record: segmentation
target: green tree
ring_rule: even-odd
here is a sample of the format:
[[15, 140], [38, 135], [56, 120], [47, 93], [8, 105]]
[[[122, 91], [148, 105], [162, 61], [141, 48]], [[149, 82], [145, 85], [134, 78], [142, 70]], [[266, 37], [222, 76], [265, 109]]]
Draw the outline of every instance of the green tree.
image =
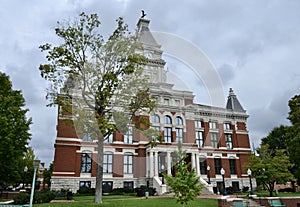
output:
[[286, 156], [285, 150], [276, 150], [273, 157], [269, 152], [269, 145], [262, 145], [259, 150], [258, 148], [259, 156], [253, 155], [250, 156], [250, 160], [249, 164], [245, 165], [245, 169], [250, 168], [252, 172], [252, 176], [255, 177], [257, 182], [261, 184], [268, 189], [270, 196], [274, 196], [273, 195], [274, 188], [276, 183], [282, 184], [288, 181], [293, 181], [294, 177], [289, 170], [291, 164], [287, 155]]
[[292, 166], [291, 170], [294, 175], [297, 179], [299, 186], [300, 184], [300, 150], [299, 152], [300, 146], [300, 95], [295, 95], [288, 103], [290, 110], [288, 118], [291, 122], [292, 123], [291, 130], [289, 130], [288, 134], [290, 138], [289, 144], [287, 148], [289, 152], [290, 159], [293, 165]]
[[[290, 134], [291, 128], [290, 126], [286, 126], [280, 125], [282, 126], [276, 127], [269, 133], [267, 137], [262, 138], [262, 143], [260, 144], [264, 145], [268, 144], [269, 148], [268, 149], [272, 156], [274, 156], [276, 151], [282, 149], [287, 150], [289, 145], [290, 139]], [[286, 151], [287, 153], [289, 152], [287, 151]]]
[[[147, 76], [143, 74], [143, 67], [147, 62], [147, 58], [135, 52], [142, 49], [141, 45], [137, 43], [137, 37], [128, 32], [128, 28], [121, 17], [117, 21], [117, 27], [106, 41], [99, 33], [100, 22], [96, 13], [89, 15], [82, 12], [76, 20], [63, 23], [58, 22], [58, 26], [55, 30], [62, 43], [57, 46], [46, 44], [40, 46], [41, 50], [48, 53], [46, 57], [49, 63], [40, 65], [40, 69], [42, 77], [49, 81], [51, 86], [49, 87], [48, 96], [50, 100], [50, 104], [59, 104], [69, 115], [76, 114], [74, 121], [76, 126], [77, 134], [86, 133], [97, 138], [98, 144], [98, 151], [96, 181], [95, 203], [102, 203], [103, 157], [103, 144], [105, 137], [112, 133], [117, 129], [125, 134], [127, 129], [126, 127], [129, 122], [134, 122], [139, 129], [147, 129], [147, 124], [142, 124], [146, 121], [140, 118], [142, 113], [149, 113], [155, 109], [155, 101], [151, 97], [149, 93]], [[115, 115], [122, 113], [123, 116], [122, 121], [117, 120]], [[114, 123], [110, 120], [114, 115]], [[147, 133], [150, 138], [152, 133]], [[62, 89], [60, 95], [58, 94], [60, 89]], [[122, 122], [127, 119], [127, 123]]]
[[29, 132], [29, 127], [31, 123], [31, 119], [26, 118], [26, 114], [28, 110], [24, 108], [25, 106], [25, 101], [22, 95], [21, 91], [12, 89], [12, 84], [6, 74], [0, 72], [0, 127], [1, 125], [0, 132], [0, 184], [14, 184], [19, 181], [22, 175], [23, 170], [21, 161], [22, 163], [23, 156], [27, 149], [28, 141], [30, 140], [31, 136]]
[[296, 95], [291, 99], [290, 99], [288, 103], [290, 110], [288, 118], [294, 126], [300, 126], [300, 95]]
[[197, 175], [195, 169], [189, 169], [191, 163], [187, 163], [186, 160], [187, 156], [186, 152], [182, 150], [182, 147], [180, 143], [178, 147], [178, 153], [177, 151], [176, 157], [178, 161], [175, 165], [176, 173], [175, 178], [174, 176], [165, 174], [163, 175], [166, 180], [167, 184], [171, 187], [171, 190], [167, 193], [174, 193], [176, 201], [180, 203], [183, 206], [196, 197], [201, 194], [201, 190], [204, 188], [204, 184], [200, 184], [200, 179]]
[[48, 188], [50, 188], [51, 184], [51, 178], [53, 170], [53, 162], [52, 162], [47, 170], [46, 168], [43, 173], [44, 183], [48, 185]]

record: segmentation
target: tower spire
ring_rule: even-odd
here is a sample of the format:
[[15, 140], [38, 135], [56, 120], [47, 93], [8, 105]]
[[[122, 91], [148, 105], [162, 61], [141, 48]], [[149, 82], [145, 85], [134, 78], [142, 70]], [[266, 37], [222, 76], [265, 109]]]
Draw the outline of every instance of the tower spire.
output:
[[239, 101], [234, 92], [232, 88], [229, 89], [229, 94], [226, 106], [227, 109], [232, 109], [230, 110], [236, 111], [245, 112], [245, 111]]

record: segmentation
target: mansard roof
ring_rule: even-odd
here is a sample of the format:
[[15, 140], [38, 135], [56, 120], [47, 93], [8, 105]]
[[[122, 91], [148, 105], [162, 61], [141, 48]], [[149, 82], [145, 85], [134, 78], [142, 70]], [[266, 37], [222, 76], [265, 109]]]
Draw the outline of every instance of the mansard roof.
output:
[[226, 109], [230, 109], [234, 111], [245, 112], [245, 111], [239, 101], [234, 92], [232, 88], [230, 88], [229, 92], [228, 101], [227, 99]]

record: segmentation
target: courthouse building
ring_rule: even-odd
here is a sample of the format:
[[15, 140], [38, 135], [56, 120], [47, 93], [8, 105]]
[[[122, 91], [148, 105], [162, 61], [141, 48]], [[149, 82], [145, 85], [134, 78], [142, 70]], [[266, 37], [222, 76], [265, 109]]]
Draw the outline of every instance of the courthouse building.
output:
[[[184, 90], [175, 90], [172, 84], [166, 82], [167, 72], [165, 66], [166, 62], [162, 58], [163, 52], [151, 33], [149, 26], [150, 21], [140, 17], [137, 26], [137, 31], [140, 36], [139, 41], [143, 44], [144, 54], [150, 59], [144, 71], [150, 75], [150, 93], [157, 98], [158, 106], [157, 112], [148, 116], [151, 123], [152, 128], [160, 131], [162, 135], [162, 143], [158, 143], [156, 147], [151, 147], [147, 138], [137, 131], [133, 126], [129, 125], [126, 134], [116, 131], [104, 142], [103, 184], [104, 192], [109, 192], [110, 189], [124, 187], [133, 188], [145, 185], [156, 188], [158, 194], [163, 194], [169, 188], [162, 180], [162, 172], [177, 176], [173, 166], [176, 162], [174, 154], [178, 148], [178, 142], [182, 142], [182, 147], [188, 154], [187, 160], [195, 170], [200, 179], [206, 186], [202, 193], [212, 193], [212, 188], [222, 193], [223, 187], [221, 169], [224, 169], [225, 186], [237, 190], [250, 185], [247, 173], [243, 166], [248, 160], [251, 151], [247, 127], [247, 120], [248, 116], [233, 91], [229, 89], [228, 100], [224, 108], [199, 104], [194, 102], [193, 92]], [[94, 188], [96, 180], [96, 169], [97, 145], [96, 141], [85, 135], [78, 135], [73, 125], [66, 123], [69, 119], [59, 111], [58, 114], [57, 135], [55, 142], [55, 150], [54, 165], [51, 186], [52, 190], [69, 189], [75, 192], [81, 187]]]

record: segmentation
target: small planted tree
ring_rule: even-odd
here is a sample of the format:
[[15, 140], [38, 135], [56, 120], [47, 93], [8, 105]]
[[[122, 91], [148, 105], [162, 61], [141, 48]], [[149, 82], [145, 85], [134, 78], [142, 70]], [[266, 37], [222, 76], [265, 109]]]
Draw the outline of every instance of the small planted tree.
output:
[[190, 166], [191, 163], [187, 163], [186, 160], [187, 156], [186, 152], [182, 150], [182, 147], [180, 143], [178, 146], [178, 151], [176, 155], [176, 157], [178, 161], [175, 165], [174, 167], [176, 171], [176, 173], [175, 177], [165, 174], [163, 175], [171, 189], [168, 193], [174, 193], [176, 201], [180, 203], [182, 207], [190, 201], [201, 194], [201, 190], [204, 188], [204, 184], [200, 184], [200, 179], [197, 175], [195, 169], [193, 169], [189, 170]]

